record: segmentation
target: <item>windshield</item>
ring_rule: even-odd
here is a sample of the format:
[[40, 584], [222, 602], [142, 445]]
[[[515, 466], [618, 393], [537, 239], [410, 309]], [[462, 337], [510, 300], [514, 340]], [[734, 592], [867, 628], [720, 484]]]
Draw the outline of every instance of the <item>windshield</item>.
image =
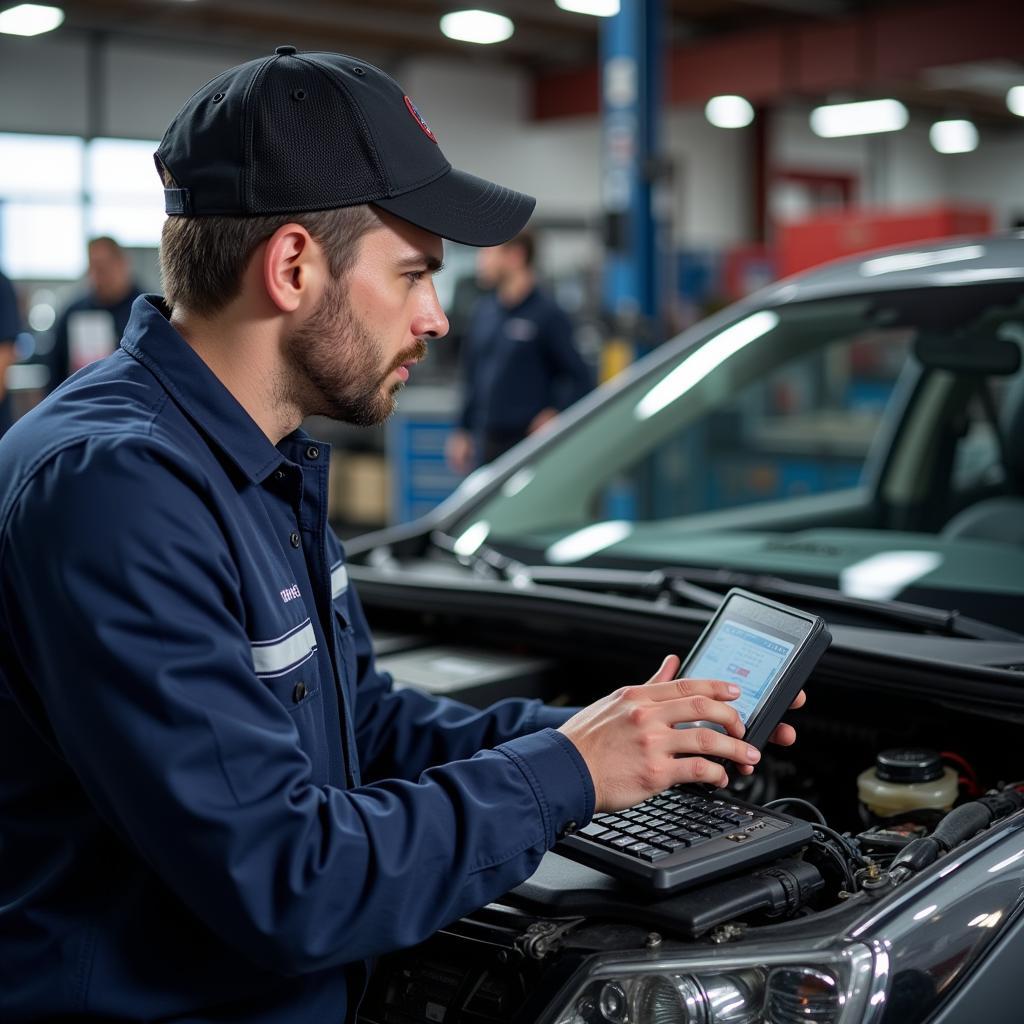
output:
[[[506, 480], [500, 492], [472, 509], [452, 531], [466, 550], [483, 543], [535, 564], [729, 568], [770, 573], [877, 598], [912, 597], [922, 602], [962, 607], [961, 592], [995, 593], [1019, 599], [1024, 589], [1024, 392], [1019, 355], [1024, 339], [1024, 284], [1017, 282], [854, 295], [751, 309], [703, 337], [684, 336], [651, 358], [652, 368], [563, 431]], [[1006, 618], [983, 601], [973, 609]]]

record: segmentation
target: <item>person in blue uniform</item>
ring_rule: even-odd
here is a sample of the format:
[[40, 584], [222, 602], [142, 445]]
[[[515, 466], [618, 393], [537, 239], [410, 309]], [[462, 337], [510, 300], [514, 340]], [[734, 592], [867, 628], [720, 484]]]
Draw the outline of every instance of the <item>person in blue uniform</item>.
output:
[[49, 389], [53, 390], [78, 369], [113, 352], [127, 327], [133, 302], [141, 290], [135, 280], [127, 254], [116, 240], [107, 235], [90, 239], [87, 246], [88, 260], [86, 293], [68, 305], [59, 316], [54, 328], [54, 344], [47, 361], [50, 372]]
[[16, 294], [10, 280], [0, 272], [0, 437], [9, 428], [12, 419], [10, 398], [6, 388], [6, 374], [8, 369], [16, 360], [16, 340], [21, 328], [21, 323]]
[[463, 379], [462, 398], [458, 427], [449, 437], [446, 448], [449, 463], [456, 472], [465, 473], [474, 467], [491, 461], [537, 430], [593, 388], [593, 376], [574, 345], [572, 321], [549, 293], [538, 285], [534, 264], [535, 244], [532, 234], [524, 232], [503, 245], [481, 249], [477, 262], [478, 281], [493, 291], [478, 302], [467, 329], [462, 352]]
[[[0, 444], [0, 1021], [146, 1020], [267, 1024], [354, 1020], [372, 957], [412, 944], [527, 878], [559, 836], [588, 821], [595, 809], [625, 807], [676, 781], [723, 779], [722, 756], [749, 770], [758, 753], [745, 744], [724, 682], [673, 680], [679, 660], [668, 656], [646, 686], [625, 687], [579, 712], [510, 699], [483, 711], [393, 685], [375, 665], [367, 622], [327, 515], [329, 447], [300, 429], [309, 414], [373, 425], [391, 413], [401, 386], [448, 326], [433, 286], [446, 238], [484, 246], [516, 235], [532, 210], [532, 199], [451, 168], [422, 114], [392, 79], [358, 58], [283, 48], [219, 75], [190, 99], [168, 128], [156, 154], [168, 213], [160, 249], [165, 296], [140, 296], [117, 352], [88, 366], [15, 424]], [[698, 720], [719, 722], [729, 733], [671, 726]]]

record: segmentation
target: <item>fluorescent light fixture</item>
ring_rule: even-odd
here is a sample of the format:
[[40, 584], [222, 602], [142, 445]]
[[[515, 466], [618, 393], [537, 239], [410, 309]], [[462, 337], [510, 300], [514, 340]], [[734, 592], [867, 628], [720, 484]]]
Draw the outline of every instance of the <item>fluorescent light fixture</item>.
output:
[[613, 520], [593, 524], [570, 534], [548, 547], [545, 553], [546, 560], [554, 565], [566, 564], [582, 560], [623, 540], [633, 532], [633, 523], [623, 520]]
[[61, 25], [65, 17], [62, 9], [52, 6], [32, 4], [21, 4], [0, 12], [0, 33], [24, 36], [33, 36], [54, 30]]
[[762, 310], [727, 328], [706, 342], [671, 371], [640, 400], [634, 410], [635, 417], [639, 420], [646, 420], [677, 400], [724, 361], [747, 345], [776, 327], [779, 321], [778, 314], [770, 310]]
[[1006, 98], [1006, 103], [1009, 110], [1013, 113], [1024, 118], [1024, 85], [1012, 87], [1007, 93]]
[[876, 100], [820, 106], [814, 109], [810, 116], [810, 125], [815, 134], [824, 138], [830, 138], [897, 131], [905, 127], [909, 119], [907, 108], [900, 101], [893, 99]]
[[513, 34], [514, 24], [509, 18], [491, 12], [475, 9], [447, 13], [440, 18], [440, 27], [444, 35], [455, 40], [480, 44], [493, 44], [506, 40]]
[[464, 531], [455, 542], [453, 546], [455, 554], [465, 557], [473, 555], [485, 541], [490, 531], [489, 523], [481, 520], [476, 522]]
[[943, 562], [943, 556], [939, 552], [918, 550], [896, 550], [871, 556], [840, 571], [840, 592], [851, 596], [871, 600], [891, 600], [897, 597], [906, 587], [930, 573]]
[[620, 10], [620, 0], [556, 0], [556, 5], [560, 8], [569, 12], [602, 17], [609, 17], [617, 15]]
[[748, 100], [738, 95], [721, 95], [710, 98], [705, 107], [705, 117], [714, 127], [733, 129], [745, 127], [752, 123], [754, 116], [754, 109]]
[[868, 260], [860, 265], [859, 271], [862, 276], [876, 276], [894, 272], [921, 269], [951, 263], [979, 259], [985, 256], [985, 247], [981, 245], [972, 245], [932, 251], [902, 253]]
[[932, 147], [938, 152], [944, 154], [964, 153], [974, 151], [978, 145], [978, 131], [973, 122], [963, 119], [953, 119], [935, 122], [930, 128], [929, 137]]

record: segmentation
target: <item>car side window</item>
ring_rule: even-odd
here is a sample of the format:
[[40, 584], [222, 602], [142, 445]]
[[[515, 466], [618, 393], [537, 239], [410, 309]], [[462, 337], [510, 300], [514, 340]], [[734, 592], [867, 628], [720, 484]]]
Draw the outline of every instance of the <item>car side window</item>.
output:
[[1007, 479], [1012, 473], [1004, 463], [1004, 453], [1010, 452], [1022, 443], [1014, 428], [1017, 406], [1024, 401], [1024, 373], [1020, 371], [1013, 377], [990, 378], [985, 383], [991, 399], [991, 409], [987, 409], [980, 393], [976, 392], [966, 406], [955, 449], [951, 474], [952, 491], [956, 494], [970, 494], [974, 489], [1005, 486], [1014, 491], [1013, 483]]

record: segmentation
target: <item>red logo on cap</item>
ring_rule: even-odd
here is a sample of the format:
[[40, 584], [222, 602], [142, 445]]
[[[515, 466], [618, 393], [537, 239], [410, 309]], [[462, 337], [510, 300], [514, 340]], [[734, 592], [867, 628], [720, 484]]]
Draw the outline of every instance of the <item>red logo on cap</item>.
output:
[[406, 107], [418, 125], [431, 141], [437, 144], [437, 139], [427, 123], [409, 97], [407, 95], [403, 97]]

